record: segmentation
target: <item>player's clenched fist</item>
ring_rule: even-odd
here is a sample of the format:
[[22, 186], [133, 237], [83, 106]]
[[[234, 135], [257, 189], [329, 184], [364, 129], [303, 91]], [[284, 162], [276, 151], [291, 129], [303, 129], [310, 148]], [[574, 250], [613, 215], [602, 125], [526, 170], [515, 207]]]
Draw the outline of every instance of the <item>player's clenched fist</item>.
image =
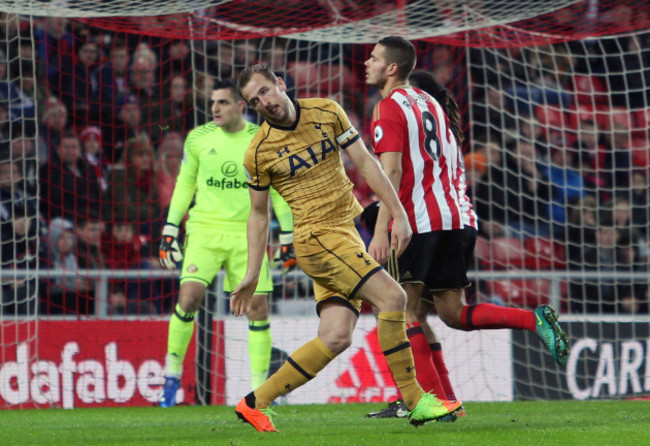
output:
[[166, 223], [163, 228], [162, 235], [162, 239], [159, 250], [159, 261], [161, 266], [170, 270], [175, 270], [176, 262], [180, 262], [183, 258], [178, 241], [178, 236], [179, 228], [175, 225], [168, 223]]
[[288, 272], [294, 269], [297, 264], [293, 243], [293, 233], [289, 232], [281, 232], [279, 235], [279, 240], [281, 245], [274, 255], [273, 261], [277, 267], [278, 266], [282, 268], [282, 274], [284, 275]]

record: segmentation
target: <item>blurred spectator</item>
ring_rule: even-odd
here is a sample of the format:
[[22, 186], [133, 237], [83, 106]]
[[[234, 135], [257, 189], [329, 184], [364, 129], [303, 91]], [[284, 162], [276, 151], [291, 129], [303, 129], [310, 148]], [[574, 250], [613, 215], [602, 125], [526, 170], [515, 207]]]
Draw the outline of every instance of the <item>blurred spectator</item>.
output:
[[232, 41], [220, 40], [216, 41], [205, 41], [200, 45], [195, 45], [195, 49], [207, 67], [200, 71], [211, 73], [218, 78], [231, 78], [236, 76], [234, 69], [234, 61], [235, 59], [233, 45]]
[[38, 144], [39, 162], [43, 166], [50, 158], [50, 154], [56, 151], [56, 148], [60, 145], [61, 135], [68, 127], [68, 109], [60, 100], [51, 95], [47, 100], [39, 122], [39, 140]]
[[102, 131], [103, 136], [108, 136], [104, 141], [104, 152], [109, 164], [122, 164], [124, 161], [124, 153], [125, 145], [129, 139], [142, 136], [149, 139], [149, 135], [141, 125], [142, 119], [142, 112], [139, 101], [136, 95], [132, 94], [128, 94], [127, 96], [119, 98], [116, 107], [116, 121], [112, 127], [105, 128]]
[[[142, 254], [143, 246], [142, 241], [138, 235], [137, 226], [131, 222], [136, 220], [130, 215], [119, 212], [114, 215], [114, 219], [109, 225], [110, 229], [101, 242], [101, 249], [106, 261], [106, 266], [111, 269], [126, 270], [151, 270], [154, 265], [151, 260]], [[127, 314], [134, 314], [143, 315], [156, 313], [151, 301], [160, 298], [155, 287], [158, 283], [152, 280], [127, 278], [117, 278], [110, 281], [109, 286], [110, 314], [114, 315]]]
[[631, 178], [631, 190], [632, 222], [632, 226], [638, 230], [644, 235], [646, 240], [650, 240], [650, 176], [648, 171], [638, 169], [632, 171]]
[[8, 104], [4, 101], [0, 101], [0, 144], [8, 143], [11, 136], [12, 131], [12, 127], [11, 122], [9, 118]]
[[634, 108], [644, 108], [650, 101], [650, 94], [646, 86], [650, 80], [649, 62], [643, 59], [649, 55], [647, 45], [643, 45], [642, 39], [634, 35], [614, 39], [620, 45], [624, 52], [622, 57], [619, 55], [607, 57], [609, 83], [614, 104]]
[[158, 193], [160, 198], [160, 205], [164, 215], [167, 214], [166, 208], [169, 206], [180, 167], [183, 157], [183, 147], [184, 143], [183, 138], [180, 133], [168, 133], [164, 138], [159, 149], [155, 166], [156, 177]]
[[155, 258], [158, 265], [157, 250], [163, 218], [158, 191], [156, 187], [157, 182], [153, 164], [153, 147], [148, 141], [136, 138], [129, 140], [126, 146], [125, 161], [124, 165], [116, 167], [112, 170], [109, 182], [109, 188], [105, 195], [105, 203], [108, 220], [115, 221], [117, 216], [128, 215], [132, 218], [131, 222], [136, 225], [137, 235], [143, 239], [149, 251], [147, 257]]
[[[87, 217], [79, 219], [75, 228], [75, 232], [77, 239], [77, 244], [76, 248], [78, 265], [79, 269], [98, 270], [106, 269], [106, 263], [101, 248], [101, 242], [105, 228], [105, 224], [99, 217], [97, 213], [92, 213]], [[97, 285], [97, 281], [93, 279], [87, 279], [86, 292], [89, 299], [95, 300], [97, 296], [96, 289]]]
[[177, 74], [171, 78], [171, 81], [166, 84], [168, 89], [165, 93], [162, 108], [162, 124], [168, 130], [185, 134], [193, 127], [193, 116], [191, 90], [188, 89], [187, 80], [183, 75]]
[[30, 137], [26, 137], [19, 134], [15, 134], [10, 143], [10, 155], [12, 160], [16, 163], [20, 170], [22, 181], [20, 185], [21, 190], [35, 197], [37, 196], [38, 170], [39, 169], [36, 151], [36, 143], [34, 139]]
[[32, 60], [21, 60], [20, 67], [19, 85], [23, 94], [37, 105], [37, 110], [43, 110], [50, 95], [47, 83], [41, 82], [37, 82], [36, 71]]
[[482, 183], [487, 172], [487, 160], [484, 154], [479, 152], [475, 152], [473, 153], [469, 153], [464, 156], [464, 164], [468, 193], [471, 199], [472, 198], [479, 184]]
[[210, 99], [214, 84], [214, 79], [211, 75], [204, 73], [195, 73], [195, 85], [194, 89], [195, 99], [194, 107], [195, 107], [196, 124], [202, 124], [208, 122], [211, 118], [211, 109], [210, 111], [211, 104]]
[[106, 265], [101, 248], [101, 242], [106, 226], [104, 222], [99, 218], [98, 213], [94, 212], [85, 217], [80, 219], [75, 229], [77, 240], [77, 255], [79, 267], [85, 269], [103, 269]]
[[514, 146], [507, 153], [505, 162], [501, 165], [490, 165], [487, 173], [486, 181], [480, 184], [475, 193], [474, 201], [476, 211], [482, 223], [480, 227], [481, 232], [489, 238], [502, 236], [511, 237], [540, 236], [548, 236], [550, 230], [549, 226], [548, 203], [550, 191], [547, 183], [542, 181], [543, 177], [537, 164], [538, 156], [533, 145], [522, 138], [514, 140]]
[[[573, 278], [569, 285], [570, 308], [573, 313], [614, 313], [623, 312], [630, 308], [629, 302], [635, 300], [635, 290], [629, 278], [621, 278], [612, 273], [633, 271], [633, 264], [629, 250], [629, 241], [625, 241], [625, 245], [619, 245], [620, 240], [620, 234], [617, 230], [611, 212], [605, 210], [600, 213], [595, 233], [596, 245], [584, 248], [583, 262], [576, 264], [570, 261], [573, 269], [606, 273], [599, 277], [582, 279]], [[622, 302], [628, 302], [624, 307]]]
[[8, 153], [1, 153], [0, 158], [0, 240], [2, 255], [2, 269], [16, 267], [15, 262], [35, 254], [34, 247], [28, 244], [28, 238], [36, 239], [37, 235], [38, 203], [36, 197], [25, 192], [24, 187], [24, 180], [18, 162], [11, 159]]
[[38, 24], [34, 30], [34, 36], [36, 43], [38, 58], [46, 68], [47, 79], [54, 93], [59, 94], [61, 91], [61, 82], [60, 69], [66, 66], [68, 70], [73, 67], [74, 51], [74, 38], [69, 26], [70, 19], [63, 17], [55, 17], [47, 16], [42, 24]]
[[247, 39], [245, 40], [238, 40], [234, 42], [235, 70], [238, 71], [255, 63], [259, 63], [258, 50], [259, 46], [257, 41], [253, 39]]
[[102, 152], [102, 136], [101, 129], [96, 126], [89, 126], [80, 131], [80, 137], [82, 145], [82, 151], [83, 155], [93, 169], [101, 188], [102, 193], [108, 189], [108, 182], [107, 182], [105, 169], [107, 164]]
[[[41, 291], [41, 299], [42, 303], [41, 312], [49, 315], [56, 314], [86, 315], [93, 312], [94, 303], [86, 294], [88, 283], [86, 279], [75, 274], [62, 276], [51, 274], [42, 280]], [[76, 239], [74, 225], [71, 221], [58, 217], [51, 220], [48, 229], [48, 235], [45, 241], [45, 249], [44, 256], [40, 263], [42, 267], [64, 273], [75, 273], [79, 268], [76, 252]]]
[[[12, 211], [9, 222], [0, 216], [0, 225], [2, 225], [2, 259], [0, 263], [2, 271], [33, 269], [37, 268], [37, 228], [35, 207], [21, 203], [15, 203], [12, 207]], [[32, 274], [27, 276], [17, 276], [13, 278], [3, 277], [0, 293], [0, 314], [7, 315], [11, 314], [24, 315], [35, 315], [37, 282], [36, 278]], [[6, 215], [4, 205], [0, 203], [0, 215]], [[7, 230], [4, 226], [10, 226]]]
[[545, 163], [540, 166], [540, 170], [544, 178], [550, 183], [551, 193], [551, 199], [549, 212], [553, 227], [553, 232], [557, 234], [562, 234], [566, 228], [567, 216], [567, 205], [571, 202], [575, 202], [586, 195], [587, 191], [582, 177], [580, 171], [574, 168], [574, 160], [575, 150], [571, 148], [567, 148], [551, 147], [550, 152], [549, 163]]
[[161, 68], [161, 78], [166, 80], [172, 78], [175, 73], [189, 73], [193, 69], [192, 62], [192, 50], [189, 41], [184, 39], [179, 39], [177, 40], [172, 40], [167, 47], [164, 53], [163, 59], [164, 61]]
[[548, 146], [548, 139], [544, 128], [539, 119], [535, 114], [528, 115], [530, 116], [520, 118], [518, 122], [519, 130], [521, 136], [532, 142], [538, 151], [542, 150]]
[[[36, 108], [35, 103], [29, 96], [24, 93], [20, 87], [20, 73], [8, 73], [6, 57], [4, 51], [0, 48], [0, 102], [8, 103], [9, 111], [9, 117], [12, 122], [23, 121], [32, 121], [35, 116], [35, 112]], [[34, 128], [30, 128], [28, 133], [33, 133]]]
[[[276, 75], [277, 76], [283, 79], [286, 85], [286, 91], [289, 97], [296, 97], [296, 90], [295, 81], [292, 76], [288, 73], [287, 42], [282, 39], [275, 38], [273, 39], [269, 39], [264, 42], [260, 50], [260, 57], [258, 63], [265, 64], [271, 67]], [[345, 109], [349, 111], [350, 107]]]
[[611, 198], [611, 194], [607, 189], [607, 179], [604, 170], [604, 156], [608, 148], [601, 143], [596, 123], [592, 120], [584, 120], [579, 123], [576, 142], [572, 146], [578, 150], [578, 155], [575, 160], [577, 166], [582, 172], [588, 190], [592, 193], [597, 193], [600, 199], [604, 201]]
[[99, 67], [99, 81], [102, 91], [102, 103], [107, 109], [103, 115], [107, 122], [112, 122], [112, 114], [109, 105], [116, 104], [120, 98], [126, 97], [128, 93], [128, 75], [129, 51], [124, 39], [118, 36], [112, 43], [110, 48], [108, 60]]
[[78, 47], [74, 68], [71, 78], [63, 78], [63, 89], [61, 97], [71, 111], [71, 122], [73, 126], [80, 127], [100, 123], [100, 107], [101, 87], [99, 81], [100, 46], [94, 36], [90, 35], [83, 40], [77, 43]]
[[598, 222], [597, 213], [600, 204], [596, 196], [589, 193], [577, 202], [568, 204], [568, 216], [566, 237], [564, 238], [567, 248], [567, 258], [571, 266], [580, 266], [584, 261], [583, 256], [585, 247], [594, 247], [596, 243], [595, 233]]
[[608, 202], [602, 203], [601, 206], [606, 209], [611, 209], [615, 226], [619, 232], [620, 238], [630, 243], [634, 251], [633, 260], [638, 263], [643, 261], [648, 258], [648, 243], [642, 230], [637, 229], [633, 224], [633, 208], [627, 193], [618, 195]]
[[49, 221], [56, 217], [62, 217], [71, 221], [88, 216], [90, 211], [98, 209], [100, 205], [101, 189], [93, 168], [82, 155], [80, 141], [73, 132], [67, 132], [62, 135], [60, 144], [48, 163], [41, 168], [39, 177], [40, 183], [40, 206], [42, 215]]
[[3, 205], [2, 215], [10, 217], [11, 213], [10, 209], [12, 204], [26, 206], [30, 217], [36, 216], [38, 212], [38, 202], [35, 195], [29, 194], [24, 187], [24, 178], [20, 168], [20, 162], [15, 160], [7, 153], [2, 153], [0, 156], [0, 205]]
[[562, 65], [563, 57], [553, 58], [550, 47], [533, 49], [528, 48], [506, 49], [511, 55], [515, 55], [516, 59], [508, 61], [503, 61], [507, 66], [505, 74], [512, 70], [513, 78], [506, 76], [502, 80], [508, 100], [507, 107], [519, 115], [533, 115], [535, 104], [549, 104], [570, 107], [573, 97], [567, 89], [567, 85], [562, 85], [562, 76], [557, 73], [570, 72], [571, 68], [568, 64]]
[[161, 119], [161, 95], [160, 86], [158, 82], [159, 76], [159, 70], [157, 56], [148, 45], [144, 43], [140, 43], [133, 54], [132, 62], [129, 69], [129, 78], [130, 92], [136, 96], [141, 107], [142, 117], [141, 123], [145, 123], [158, 124]]
[[[485, 88], [482, 92], [478, 92], [478, 96], [472, 108], [472, 113], [473, 131], [476, 136], [483, 139], [503, 141], [507, 129], [515, 129], [515, 121], [511, 109], [507, 108], [502, 90], [490, 86]], [[480, 96], [484, 93], [484, 97]]]
[[613, 127], [609, 133], [606, 143], [607, 148], [604, 153], [601, 153], [598, 165], [599, 170], [603, 173], [607, 189], [614, 194], [618, 191], [628, 190], [630, 181], [629, 172], [632, 165], [631, 154], [631, 138], [629, 129], [624, 125], [620, 123], [614, 123]]
[[625, 271], [641, 273], [642, 279], [631, 280], [626, 278], [618, 279], [623, 284], [631, 286], [631, 293], [622, 297], [619, 303], [619, 311], [626, 313], [648, 313], [650, 297], [648, 294], [648, 277], [650, 277], [650, 260], [646, 255], [644, 258], [639, 249], [639, 240], [643, 239], [635, 229], [619, 231], [619, 237], [617, 243], [617, 249], [620, 261], [624, 268], [618, 268]]

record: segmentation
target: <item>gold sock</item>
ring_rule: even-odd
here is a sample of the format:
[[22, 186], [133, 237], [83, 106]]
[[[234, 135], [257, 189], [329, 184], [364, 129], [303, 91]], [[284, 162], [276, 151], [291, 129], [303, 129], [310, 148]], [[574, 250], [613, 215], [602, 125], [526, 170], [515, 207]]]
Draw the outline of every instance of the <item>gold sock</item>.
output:
[[405, 404], [411, 411], [419, 401], [423, 392], [416, 379], [414, 359], [410, 345], [405, 330], [405, 312], [380, 312], [377, 317], [378, 340], [388, 364], [394, 380], [400, 391]]
[[318, 372], [324, 368], [336, 355], [317, 337], [302, 346], [292, 354], [276, 373], [271, 376], [267, 381], [254, 391], [255, 399], [255, 407], [258, 409], [269, 407], [272, 402], [279, 396], [284, 395], [304, 384], [316, 376]]

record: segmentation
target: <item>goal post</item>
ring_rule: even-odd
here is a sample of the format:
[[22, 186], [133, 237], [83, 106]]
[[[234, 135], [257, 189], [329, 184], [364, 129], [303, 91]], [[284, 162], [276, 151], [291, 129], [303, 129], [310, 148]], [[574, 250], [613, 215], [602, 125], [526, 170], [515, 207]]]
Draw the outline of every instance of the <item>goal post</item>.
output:
[[[397, 33], [415, 42], [419, 69], [432, 71], [459, 100], [466, 139], [464, 150], [469, 192], [479, 216], [479, 234], [467, 300], [531, 309], [544, 302], [555, 305], [574, 347], [567, 369], [558, 369], [535, 335], [521, 332], [468, 334], [450, 330], [430, 316], [453, 367], [451, 381], [477, 400], [631, 397], [649, 393], [647, 332], [648, 312], [650, 117], [650, 25], [648, 1], [510, 1], [470, 2], [436, 1], [282, 2], [282, 8], [270, 1], [109, 2], [33, 1], [24, 4], [0, 0], [0, 65], [6, 73], [0, 77], [0, 215], [2, 226], [0, 350], [0, 381], [17, 402], [24, 386], [10, 378], [19, 360], [51, 371], [58, 362], [40, 351], [39, 323], [65, 328], [71, 321], [166, 322], [178, 294], [177, 274], [158, 271], [155, 257], [186, 134], [195, 126], [210, 121], [209, 96], [215, 79], [236, 76], [247, 64], [269, 63], [296, 97], [331, 97], [342, 105], [370, 148], [369, 123], [378, 92], [364, 84], [364, 64], [376, 39]], [[245, 324], [229, 315], [219, 280], [197, 319], [196, 358], [196, 402], [227, 405], [248, 386]], [[320, 380], [325, 401], [380, 401], [394, 396], [376, 358], [373, 317], [363, 313], [353, 349]], [[310, 280], [300, 272], [283, 278], [276, 270], [271, 321], [274, 348], [291, 352], [316, 322]], [[62, 159], [61, 146], [78, 143], [84, 166], [70, 170]], [[357, 198], [365, 205], [375, 197], [347, 159]], [[152, 160], [147, 174], [130, 169], [132, 153], [147, 153]], [[52, 398], [40, 387], [39, 405], [66, 407], [63, 398]], [[73, 241], [64, 253], [56, 244], [67, 233]], [[143, 368], [158, 380], [161, 372], [145, 360]], [[270, 252], [277, 246], [277, 226], [272, 224]], [[17, 407], [2, 394], [0, 405]], [[511, 346], [503, 357], [498, 345]], [[260, 119], [247, 109], [247, 119]], [[303, 393], [295, 402], [310, 401]], [[499, 361], [513, 365], [504, 371]]]

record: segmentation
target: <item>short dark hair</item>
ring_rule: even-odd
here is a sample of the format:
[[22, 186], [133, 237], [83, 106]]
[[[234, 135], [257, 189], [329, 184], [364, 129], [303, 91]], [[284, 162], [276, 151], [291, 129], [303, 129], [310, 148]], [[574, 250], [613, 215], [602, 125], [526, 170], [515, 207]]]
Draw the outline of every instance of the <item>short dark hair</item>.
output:
[[277, 77], [274, 73], [272, 69], [267, 65], [261, 64], [256, 64], [242, 70], [239, 75], [237, 79], [237, 88], [241, 95], [242, 88], [246, 86], [250, 81], [253, 75], [257, 73], [261, 74], [267, 79], [271, 81], [275, 84], [277, 84]]
[[414, 70], [417, 60], [416, 50], [413, 44], [405, 38], [397, 36], [388, 36], [378, 41], [378, 44], [384, 46], [384, 56], [388, 64], [396, 63], [398, 67], [398, 71], [400, 78], [405, 80], [410, 74]]
[[242, 99], [237, 88], [237, 81], [232, 78], [228, 78], [224, 79], [216, 79], [213, 86], [213, 91], [224, 89], [230, 90], [232, 96], [235, 101]]

